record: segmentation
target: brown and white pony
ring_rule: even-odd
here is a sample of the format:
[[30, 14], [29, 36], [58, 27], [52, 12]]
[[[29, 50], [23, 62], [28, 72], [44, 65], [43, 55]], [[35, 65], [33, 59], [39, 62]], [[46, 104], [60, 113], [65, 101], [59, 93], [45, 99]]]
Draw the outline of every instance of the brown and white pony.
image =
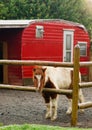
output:
[[[72, 89], [72, 83], [73, 73], [73, 69], [61, 67], [49, 67], [45, 66], [41, 67], [37, 66], [33, 69], [33, 79], [34, 85], [36, 88], [36, 90], [42, 92], [42, 95], [45, 100], [46, 105], [47, 109], [46, 112], [46, 116], [44, 117], [49, 118], [51, 118], [51, 120], [55, 120], [57, 117], [57, 108], [58, 94], [48, 92], [44, 92], [43, 89], [44, 88], [48, 88], [63, 89], [61, 88], [66, 89]], [[68, 108], [66, 113], [69, 114], [71, 114], [72, 110], [72, 101], [71, 97], [68, 97], [69, 101], [69, 108]], [[84, 99], [81, 88], [79, 91], [79, 101], [80, 103], [84, 102]], [[80, 81], [81, 83], [81, 75], [79, 75]]]

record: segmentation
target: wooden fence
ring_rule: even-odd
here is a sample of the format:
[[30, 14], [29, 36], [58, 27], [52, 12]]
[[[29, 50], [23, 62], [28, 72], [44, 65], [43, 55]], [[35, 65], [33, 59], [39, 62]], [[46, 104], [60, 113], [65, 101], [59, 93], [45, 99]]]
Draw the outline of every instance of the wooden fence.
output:
[[71, 122], [71, 126], [76, 126], [77, 125], [78, 113], [78, 108], [81, 109], [85, 108], [92, 107], [92, 102], [87, 102], [79, 104], [78, 103], [78, 92], [79, 88], [90, 87], [92, 87], [92, 82], [79, 83], [79, 71], [80, 67], [85, 67], [86, 66], [87, 67], [92, 66], [92, 62], [80, 62], [80, 49], [78, 45], [76, 47], [75, 45], [74, 52], [74, 64], [73, 68], [74, 66], [73, 77], [73, 90], [72, 94], [73, 98], [72, 103], [72, 109]]
[[[73, 75], [73, 90], [61, 89], [59, 90], [46, 88], [45, 87], [43, 91], [53, 92], [54, 93], [63, 94], [68, 95], [66, 94], [71, 94], [73, 98], [72, 105], [72, 109], [71, 122], [71, 126], [75, 126], [77, 125], [78, 113], [78, 109], [82, 109], [85, 108], [83, 109], [90, 107], [92, 107], [92, 102], [87, 102], [79, 104], [78, 103], [78, 90], [79, 88], [92, 87], [92, 82], [79, 83], [79, 71], [80, 67], [84, 67], [84, 66], [88, 67], [92, 66], [92, 62], [80, 62], [80, 51], [79, 46], [76, 46], [74, 49], [74, 61], [73, 63], [65, 62], [59, 63], [61, 62], [55, 62], [41, 61], [25, 60], [0, 60], [0, 65], [29, 65], [27, 66], [35, 65], [39, 65], [52, 66], [59, 67], [57, 66], [62, 67], [72, 67], [74, 68]], [[11, 89], [15, 90], [30, 91], [34, 92], [37, 90], [33, 87], [19, 86], [14, 85], [0, 84], [0, 89]]]

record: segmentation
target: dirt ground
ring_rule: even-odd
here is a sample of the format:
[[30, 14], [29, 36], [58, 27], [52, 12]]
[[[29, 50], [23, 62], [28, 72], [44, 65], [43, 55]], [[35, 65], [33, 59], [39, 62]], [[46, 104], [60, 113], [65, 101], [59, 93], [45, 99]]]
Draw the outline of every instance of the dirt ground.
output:
[[[13, 124], [21, 124], [25, 123], [36, 124], [41, 124], [57, 126], [70, 126], [71, 117], [70, 115], [66, 115], [67, 103], [68, 103], [67, 99], [64, 95], [60, 95], [60, 97], [58, 107], [58, 117], [56, 121], [52, 122], [51, 120], [47, 119], [45, 119], [45, 106], [44, 101], [40, 93], [30, 92], [24, 91], [6, 90], [1, 89], [0, 92], [0, 124], [6, 125]], [[89, 109], [85, 109], [85, 113], [79, 113], [78, 111], [78, 127], [91, 127], [92, 129], [92, 108], [87, 108]], [[92, 101], [92, 88], [87, 88], [89, 89], [83, 89], [83, 90], [85, 97], [86, 101]]]

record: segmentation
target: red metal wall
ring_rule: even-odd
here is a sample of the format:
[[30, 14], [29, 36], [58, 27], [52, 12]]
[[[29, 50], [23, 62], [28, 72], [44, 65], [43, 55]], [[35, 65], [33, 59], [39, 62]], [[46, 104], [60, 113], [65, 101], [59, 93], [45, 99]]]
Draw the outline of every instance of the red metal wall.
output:
[[[40, 38], [35, 38], [35, 34], [36, 24], [34, 24], [30, 25], [29, 27], [25, 29], [22, 37], [22, 59], [28, 60], [26, 59], [34, 60], [38, 60], [36, 59], [40, 60], [55, 61], [61, 61], [62, 57], [62, 43], [61, 45], [63, 38], [62, 40], [62, 36], [61, 29], [59, 28], [56, 27], [58, 26], [53, 26], [53, 24], [49, 24], [47, 23], [45, 24], [44, 25], [44, 29], [45, 33], [44, 34], [44, 38], [38, 39]], [[23, 75], [24, 79], [26, 76], [27, 78], [32, 76], [32, 71], [31, 67], [28, 67], [24, 66], [23, 69]], [[39, 25], [43, 25], [43, 23], [42, 23]], [[37, 24], [38, 25], [40, 24], [39, 23]]]
[[[36, 22], [32, 24], [26, 28], [24, 29], [22, 37], [22, 55], [21, 55], [23, 60], [39, 60], [56, 61], [62, 61], [63, 57], [63, 30], [66, 29], [74, 29], [74, 45], [77, 44], [78, 41], [87, 41], [89, 43], [89, 38], [87, 32], [86, 32], [81, 28], [75, 26], [67, 23], [53, 22]], [[24, 66], [22, 70], [22, 74], [23, 78], [28, 78], [32, 77], [32, 67]], [[44, 34], [43, 38], [37, 38], [35, 37], [36, 25], [40, 25], [44, 26]], [[87, 57], [81, 57], [81, 61], [84, 61], [89, 60], [89, 54], [88, 55]], [[85, 72], [87, 73], [88, 72], [87, 68], [85, 71], [85, 69], [81, 71], [85, 73]], [[88, 48], [87, 53], [89, 53], [89, 48], [89, 44], [88, 44]]]

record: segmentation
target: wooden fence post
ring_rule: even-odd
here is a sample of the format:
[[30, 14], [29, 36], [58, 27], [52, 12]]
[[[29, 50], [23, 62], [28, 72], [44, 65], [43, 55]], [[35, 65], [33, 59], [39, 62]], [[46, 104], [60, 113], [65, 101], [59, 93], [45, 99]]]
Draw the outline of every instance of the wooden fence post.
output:
[[72, 109], [71, 122], [71, 126], [76, 126], [77, 124], [78, 112], [77, 114], [78, 110], [78, 96], [79, 82], [79, 71], [80, 67], [79, 63], [80, 59], [80, 50], [79, 45], [76, 45], [74, 49], [74, 64], [73, 79], [73, 92], [72, 99], [73, 97], [72, 104]]

